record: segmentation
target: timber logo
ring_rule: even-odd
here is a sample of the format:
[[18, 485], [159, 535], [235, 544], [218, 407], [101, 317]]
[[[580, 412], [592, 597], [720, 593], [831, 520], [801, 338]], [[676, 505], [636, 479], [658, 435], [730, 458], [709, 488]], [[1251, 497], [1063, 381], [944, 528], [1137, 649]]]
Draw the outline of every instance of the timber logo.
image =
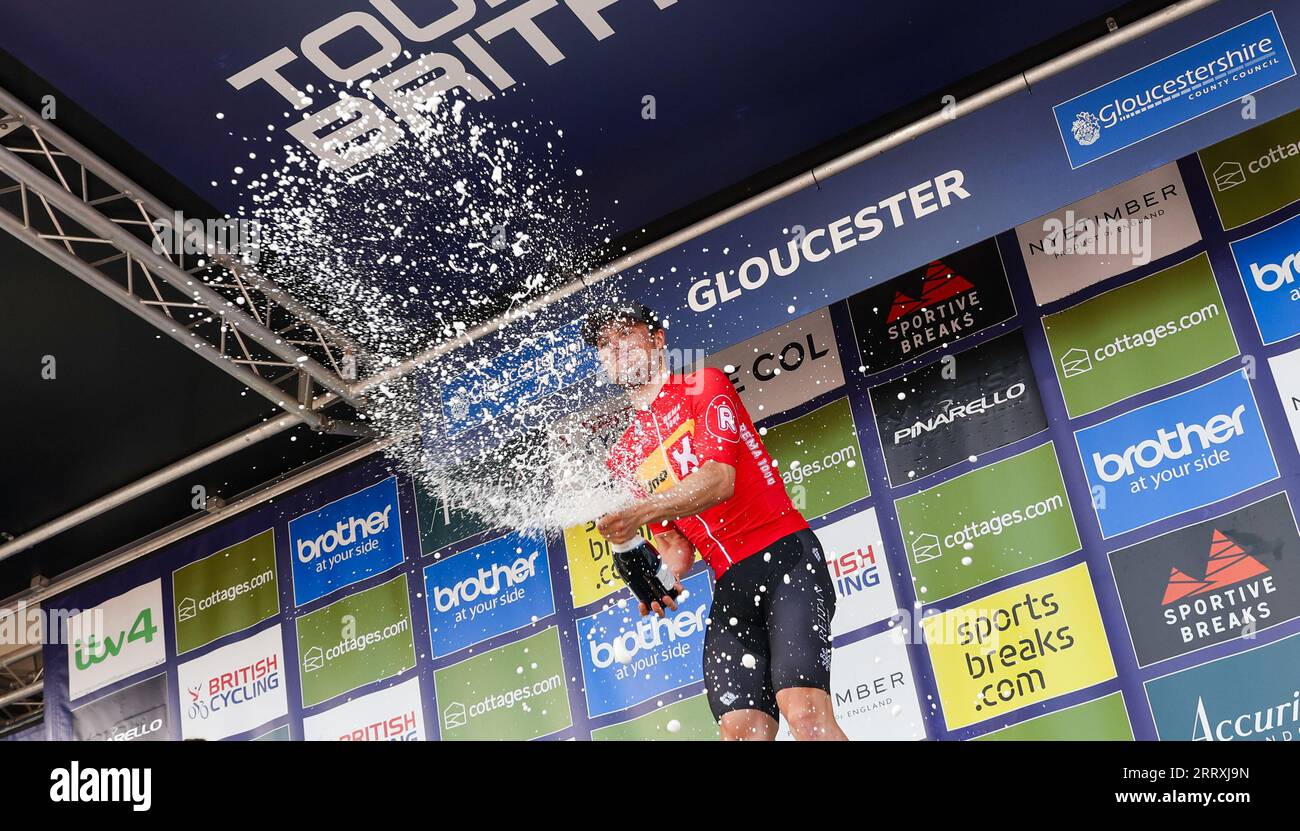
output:
[[1162, 604], [1167, 606], [1187, 598], [1209, 593], [1240, 583], [1269, 572], [1267, 567], [1220, 531], [1214, 529], [1204, 580], [1194, 578], [1173, 566]]
[[927, 266], [926, 272], [919, 299], [915, 299], [900, 291], [896, 291], [886, 322], [891, 325], [901, 318], [910, 316], [942, 302], [974, 290], [974, 285], [963, 276], [955, 272], [940, 260], [936, 260]]

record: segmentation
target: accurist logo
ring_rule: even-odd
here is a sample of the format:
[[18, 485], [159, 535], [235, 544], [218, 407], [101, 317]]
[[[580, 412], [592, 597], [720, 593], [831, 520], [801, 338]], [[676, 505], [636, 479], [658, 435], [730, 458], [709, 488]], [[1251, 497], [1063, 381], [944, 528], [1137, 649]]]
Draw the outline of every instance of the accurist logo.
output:
[[1186, 392], [1173, 396], [1076, 432], [1076, 439], [1094, 495], [1093, 503], [1106, 538], [1224, 499], [1277, 477], [1277, 469], [1248, 379], [1242, 370]]

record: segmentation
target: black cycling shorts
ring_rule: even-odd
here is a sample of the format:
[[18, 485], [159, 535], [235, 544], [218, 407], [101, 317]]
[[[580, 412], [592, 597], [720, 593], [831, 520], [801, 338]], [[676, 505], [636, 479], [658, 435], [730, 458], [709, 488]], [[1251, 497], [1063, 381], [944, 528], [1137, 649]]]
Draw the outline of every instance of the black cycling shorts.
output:
[[835, 609], [835, 593], [820, 543], [813, 532], [807, 529], [788, 535], [727, 569], [717, 582], [704, 643], [704, 676], [711, 709], [716, 720], [732, 710], [759, 709], [778, 719], [776, 691], [792, 687], [814, 687], [830, 692], [831, 641], [830, 622]]

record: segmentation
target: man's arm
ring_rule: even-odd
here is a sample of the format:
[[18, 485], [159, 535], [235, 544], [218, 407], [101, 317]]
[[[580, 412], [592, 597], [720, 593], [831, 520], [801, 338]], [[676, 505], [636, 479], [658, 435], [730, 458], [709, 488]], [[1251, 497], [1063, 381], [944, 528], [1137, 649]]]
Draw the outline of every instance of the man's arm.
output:
[[687, 516], [696, 515], [731, 498], [734, 492], [736, 470], [730, 465], [711, 459], [695, 471], [685, 477], [675, 486], [637, 501], [623, 510], [605, 515], [598, 523], [598, 530], [613, 543], [621, 543], [632, 537], [642, 525], [674, 520]]

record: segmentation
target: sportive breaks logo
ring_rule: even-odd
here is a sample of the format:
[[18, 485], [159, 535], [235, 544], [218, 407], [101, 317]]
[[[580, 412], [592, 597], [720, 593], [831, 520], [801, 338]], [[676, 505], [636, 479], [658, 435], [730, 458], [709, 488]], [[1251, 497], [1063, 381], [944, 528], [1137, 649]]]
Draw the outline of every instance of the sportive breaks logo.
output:
[[433, 656], [441, 657], [500, 634], [525, 627], [550, 617], [555, 612], [550, 574], [543, 539], [512, 533], [431, 564], [424, 569], [425, 590]]
[[1202, 150], [1197, 154], [1203, 171], [1212, 184], [1211, 193], [1223, 227], [1230, 230], [1272, 213], [1300, 198], [1300, 148], [1296, 138], [1300, 131], [1300, 109], [1253, 128]]
[[875, 284], [850, 298], [848, 302], [862, 365], [867, 375], [878, 372], [1006, 320], [1014, 315], [1014, 306], [996, 240], [988, 239], [882, 283]]
[[1261, 336], [1267, 345], [1300, 334], [1300, 215], [1230, 244], [1234, 260], [1243, 283]]
[[1300, 538], [1287, 494], [1279, 493], [1239, 509], [1113, 552], [1109, 558], [1139, 665], [1144, 666], [1210, 646], [1242, 638], [1253, 638], [1259, 632], [1300, 617]]
[[1203, 253], [1140, 280], [1110, 290], [1042, 320], [1070, 417], [1083, 415], [1158, 386], [1181, 379], [1237, 355], [1239, 350], [1208, 257]]
[[870, 397], [891, 484], [898, 485], [932, 474], [1045, 430], [1047, 423], [1024, 339], [1018, 330], [954, 355], [947, 355], [898, 379], [871, 388]]
[[940, 259], [925, 266], [925, 276], [918, 299], [910, 297], [901, 290], [896, 291], [886, 320], [886, 324], [893, 324], [900, 319], [909, 317], [931, 306], [935, 306], [949, 300], [959, 300], [961, 296], [974, 291], [975, 287], [964, 277], [956, 273]]
[[1160, 400], [1075, 433], [1076, 442], [1093, 494], [1093, 505], [1106, 538], [1212, 503], [1278, 477], [1278, 472], [1249, 382], [1242, 370], [1175, 396]]
[[1081, 546], [1053, 444], [1049, 442], [1030, 450], [895, 501], [895, 507], [912, 566], [911, 570], [919, 602], [929, 605], [990, 581], [1078, 551]]
[[1190, 46], [1052, 108], [1072, 168], [1076, 168], [1153, 136], [1296, 74], [1274, 16], [1269, 12]]
[[1145, 682], [1145, 687], [1159, 739], [1169, 741], [1284, 741], [1300, 739], [1300, 693], [1293, 668], [1300, 665], [1300, 637], [1292, 635], [1283, 639]]
[[383, 572], [401, 563], [404, 557], [396, 476], [391, 476], [379, 482], [290, 520], [289, 529], [295, 604], [303, 605], [343, 587]]
[[706, 621], [713, 596], [708, 573], [698, 572], [682, 581], [685, 592], [678, 600], [678, 609], [662, 618], [653, 616], [639, 617], [633, 604], [612, 604], [602, 611], [575, 620], [584, 682], [584, 691], [590, 715], [594, 717], [625, 709], [703, 678], [702, 654]]
[[1220, 531], [1214, 529], [1204, 578], [1193, 578], [1174, 566], [1161, 604], [1167, 606], [1173, 605], [1186, 598], [1215, 592], [1269, 572], [1268, 568]]

